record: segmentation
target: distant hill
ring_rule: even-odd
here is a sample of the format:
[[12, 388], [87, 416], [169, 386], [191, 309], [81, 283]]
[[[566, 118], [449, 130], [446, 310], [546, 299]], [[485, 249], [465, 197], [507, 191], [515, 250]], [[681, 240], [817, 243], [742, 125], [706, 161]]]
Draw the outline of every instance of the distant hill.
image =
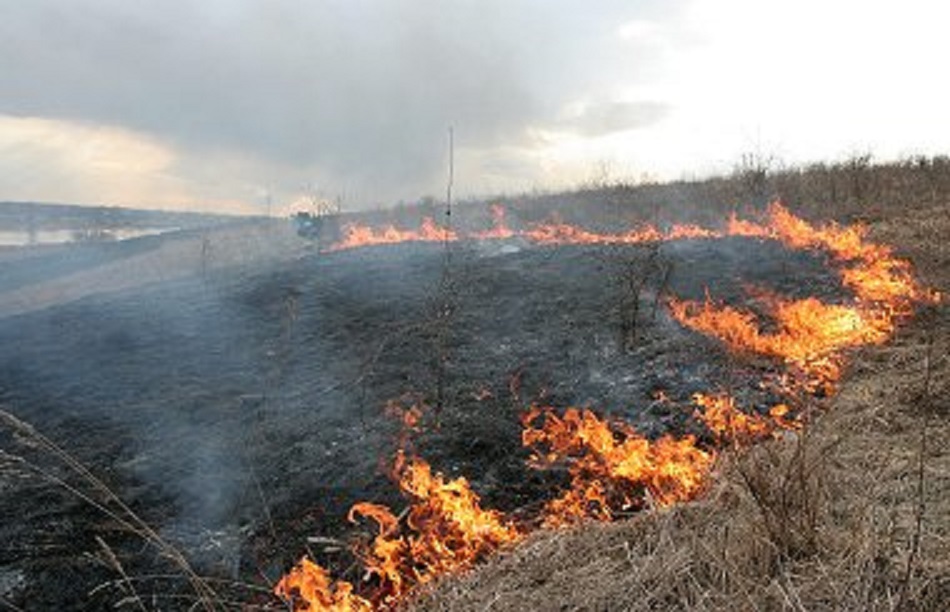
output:
[[248, 218], [204, 213], [146, 210], [117, 207], [21, 202], [0, 202], [0, 230], [13, 231], [66, 230], [101, 230], [139, 228], [179, 228], [184, 229], [210, 226]]

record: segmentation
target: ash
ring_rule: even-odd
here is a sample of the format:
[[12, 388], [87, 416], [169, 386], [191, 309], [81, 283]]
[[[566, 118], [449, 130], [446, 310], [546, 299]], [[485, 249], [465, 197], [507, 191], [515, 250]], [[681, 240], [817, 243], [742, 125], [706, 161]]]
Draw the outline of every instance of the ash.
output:
[[[453, 245], [448, 276], [441, 246], [405, 244], [324, 254], [155, 284], [0, 319], [0, 405], [41, 431], [91, 469], [205, 573], [259, 583], [262, 575], [274, 579], [299, 555], [308, 536], [346, 538], [353, 528], [344, 521], [349, 506], [362, 499], [404, 506], [384, 472], [399, 428], [382, 413], [386, 401], [422, 402], [429, 406], [415, 447], [438, 471], [468, 477], [488, 506], [515, 512], [539, 506], [551, 494], [558, 475], [540, 475], [525, 468], [518, 417], [527, 405], [584, 406], [624, 418], [651, 436], [691, 428], [684, 406], [693, 393], [727, 386], [749, 405], [766, 405], [770, 396], [753, 384], [774, 364], [744, 361], [670, 320], [663, 307], [664, 298], [714, 299], [747, 306], [756, 290], [835, 301], [847, 297], [819, 255], [786, 250], [777, 243], [733, 238], [669, 242], [655, 247], [532, 247], [514, 242]], [[96, 587], [115, 579], [114, 570], [101, 562], [96, 535], [113, 547], [131, 575], [156, 573], [162, 560], [142, 553], [142, 542], [104, 515], [26, 468], [11, 465], [0, 471], [0, 514], [7, 518], [0, 527], [0, 595], [33, 608], [74, 606], [111, 608], [117, 592]], [[70, 478], [60, 465], [15, 434], [0, 433], [0, 449], [56, 476]], [[346, 554], [327, 552], [329, 565], [347, 566]]]

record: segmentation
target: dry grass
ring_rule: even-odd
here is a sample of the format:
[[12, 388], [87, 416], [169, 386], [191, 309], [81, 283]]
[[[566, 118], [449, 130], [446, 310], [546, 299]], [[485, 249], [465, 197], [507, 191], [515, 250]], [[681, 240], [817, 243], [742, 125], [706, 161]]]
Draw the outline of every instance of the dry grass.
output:
[[[791, 435], [744, 452], [722, 456], [714, 486], [702, 501], [669, 509], [656, 510], [616, 524], [590, 524], [566, 531], [537, 533], [521, 545], [466, 576], [444, 580], [412, 605], [413, 610], [768, 610], [945, 610], [950, 597], [950, 422], [950, 314], [945, 302], [918, 314], [889, 345], [857, 354], [840, 392], [815, 416], [803, 435]], [[912, 204], [887, 198], [901, 191], [887, 181], [902, 168], [889, 168], [869, 178], [861, 167], [846, 169], [864, 196], [885, 203], [858, 213], [842, 204], [843, 218], [865, 217], [874, 238], [893, 245], [914, 261], [924, 281], [947, 296], [950, 292], [950, 198], [934, 199], [936, 179], [928, 178], [929, 193]], [[792, 203], [827, 218], [832, 211], [814, 209], [807, 199]]]
[[[194, 609], [203, 609], [210, 612], [219, 609], [216, 602], [218, 597], [213, 588], [205, 579], [194, 571], [185, 555], [161, 536], [154, 528], [145, 521], [106, 484], [77, 459], [33, 427], [0, 407], [0, 425], [9, 430], [28, 446], [36, 448], [47, 457], [57, 459], [68, 475], [62, 476], [52, 470], [0, 449], [0, 466], [4, 465], [18, 467], [63, 488], [113, 520], [124, 529], [135, 534], [148, 544], [154, 547], [158, 554], [170, 561], [180, 577], [190, 585], [195, 594]], [[144, 610], [144, 605], [139, 595], [130, 587], [131, 583], [116, 555], [98, 535], [96, 539], [102, 550], [102, 560], [121, 575], [122, 579], [119, 583], [129, 594], [124, 600]]]
[[[947, 422], [950, 372], [950, 317], [946, 304], [919, 315], [887, 346], [859, 354], [840, 393], [814, 418], [806, 432], [721, 457], [713, 487], [702, 501], [669, 509], [651, 511], [620, 523], [585, 525], [571, 530], [533, 534], [526, 542], [466, 576], [445, 579], [411, 606], [416, 610], [944, 610], [950, 595], [950, 426]], [[950, 180], [950, 162], [899, 165], [870, 170], [858, 161], [837, 169], [822, 167], [754, 177], [756, 181], [712, 180], [693, 187], [708, 194], [711, 209], [721, 209], [748, 196], [742, 190], [778, 190], [795, 209], [811, 212], [812, 216], [867, 220], [875, 238], [895, 246], [914, 260], [926, 283], [950, 295]], [[176, 563], [205, 609], [229, 608], [186, 561], [82, 466], [51, 447], [95, 492], [88, 501], [124, 523]], [[145, 607], [115, 556], [103, 545], [119, 576], [128, 604]], [[36, 436], [28, 425], [13, 421], [14, 429]], [[832, 209], [818, 208], [821, 200], [833, 202]], [[646, 198], [662, 186], [644, 191]]]
[[[447, 580], [415, 605], [417, 610], [727, 610], [891, 610], [900, 609], [941, 610], [950, 596], [950, 549], [947, 538], [947, 458], [932, 429], [931, 456], [925, 459], [927, 474], [919, 553], [911, 560], [919, 498], [915, 476], [917, 438], [911, 430], [892, 438], [888, 445], [876, 419], [899, 419], [899, 415], [864, 415], [858, 424], [852, 415], [821, 418], [806, 436], [775, 441], [723, 460], [715, 487], [702, 502], [648, 513], [623, 523], [585, 526], [571, 531], [541, 533], [493, 563], [461, 579]], [[839, 436], [841, 425], [854, 428]]]

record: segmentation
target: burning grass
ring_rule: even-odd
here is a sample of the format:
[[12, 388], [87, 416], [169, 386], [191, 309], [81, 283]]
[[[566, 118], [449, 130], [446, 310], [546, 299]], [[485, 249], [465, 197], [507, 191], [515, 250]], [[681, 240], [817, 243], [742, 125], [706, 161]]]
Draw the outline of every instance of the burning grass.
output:
[[[858, 357], [854, 371], [829, 410], [816, 413], [805, 432], [767, 439], [754, 446], [726, 451], [719, 457], [711, 486], [703, 497], [691, 503], [650, 509], [620, 523], [586, 523], [574, 529], [538, 532], [510, 552], [465, 576], [447, 578], [414, 603], [412, 610], [462, 612], [489, 609], [498, 611], [576, 609], [595, 610], [944, 610], [950, 590], [950, 526], [946, 519], [950, 474], [948, 427], [922, 411], [945, 410], [946, 389], [935, 384], [925, 400], [923, 394], [927, 368], [926, 345], [933, 326], [941, 330], [935, 355], [947, 350], [946, 320], [940, 325], [923, 321], [900, 333], [895, 344]], [[932, 359], [932, 381], [948, 379], [950, 364], [945, 357]]]
[[561, 462], [568, 463], [571, 480], [570, 487], [559, 497], [548, 503], [544, 510], [543, 525], [547, 527], [563, 526], [588, 517], [600, 520], [611, 520], [617, 510], [624, 511], [641, 508], [649, 499], [662, 506], [695, 498], [703, 489], [715, 454], [699, 447], [694, 436], [678, 438], [666, 435], [653, 442], [622, 421], [609, 422], [599, 418], [590, 410], [569, 409], [560, 417], [551, 409], [534, 408], [525, 415], [522, 437], [525, 446], [535, 449], [531, 461], [539, 469]]
[[[749, 301], [672, 299], [670, 311], [711, 344], [732, 348], [733, 363], [748, 372], [775, 374], [761, 381], [778, 396], [764, 403], [743, 392], [743, 376], [691, 396], [680, 396], [672, 409], [692, 418], [674, 422], [675, 436], [645, 435], [617, 417], [557, 400], [526, 409], [523, 434], [540, 472], [561, 475], [546, 503], [500, 512], [490, 487], [498, 481], [429, 456], [436, 470], [403, 439], [388, 467], [404, 502], [375, 488], [348, 515], [364, 526], [351, 550], [360, 563], [344, 572], [348, 557], [325, 568], [314, 562], [336, 553], [304, 558], [277, 586], [284, 604], [269, 595], [255, 599], [264, 608], [355, 610], [405, 606], [448, 610], [585, 608], [776, 609], [940, 609], [948, 594], [946, 499], [950, 499], [947, 431], [939, 417], [948, 379], [945, 339], [932, 344], [930, 385], [920, 385], [925, 324], [908, 329], [895, 325], [932, 296], [918, 286], [909, 266], [880, 244], [913, 245], [915, 261], [931, 262], [929, 279], [946, 291], [946, 240], [946, 207], [936, 207], [916, 219], [872, 226], [870, 234], [853, 226], [811, 225], [775, 206], [761, 220], [728, 219], [718, 230], [686, 225], [608, 233], [563, 222], [509, 225], [501, 207], [493, 209], [494, 226], [481, 232], [448, 231], [429, 221], [418, 230], [350, 229], [333, 249], [408, 241], [508, 240], [541, 244], [650, 245], [651, 241], [745, 236], [743, 247], [759, 240], [824, 256], [850, 297], [752, 293]], [[315, 444], [301, 448], [320, 453], [316, 466], [331, 465], [350, 478], [353, 466]], [[314, 517], [306, 530], [343, 522], [353, 501], [333, 502], [340, 511]], [[306, 316], [296, 323], [296, 302], [277, 302], [289, 318], [282, 337], [306, 333]], [[466, 386], [480, 401], [504, 394], [484, 376]], [[408, 410], [407, 431], [434, 424], [420, 411]], [[131, 581], [117, 561], [121, 594], [133, 585], [142, 567], [130, 567]], [[302, 461], [308, 467], [287, 470], [287, 481], [299, 485], [314, 464]], [[815, 398], [832, 392], [833, 411], [815, 411]], [[239, 607], [236, 603], [207, 597], [210, 607]], [[381, 369], [379, 378], [393, 379], [400, 370]], [[940, 331], [950, 328], [946, 320], [928, 323]], [[345, 310], [354, 304], [336, 302], [333, 309]], [[465, 453], [480, 453], [475, 440]], [[300, 299], [305, 313], [312, 295]], [[801, 292], [815, 288], [806, 279]], [[363, 324], [374, 318], [350, 318]]]
[[[950, 429], [946, 424], [950, 371], [950, 325], [945, 304], [927, 309], [899, 331], [891, 343], [857, 354], [829, 409], [814, 413], [804, 433], [783, 435], [744, 450], [728, 451], [720, 457], [712, 486], [701, 500], [643, 513], [625, 521], [536, 534], [514, 550], [466, 576], [449, 578], [414, 604], [413, 610], [428, 611], [591, 609], [656, 610], [945, 610], [950, 593], [950, 524], [947, 520], [950, 492]], [[929, 285], [946, 290], [950, 285], [950, 252], [941, 236], [950, 230], [945, 209], [940, 221], [928, 209], [904, 211], [871, 227], [876, 238], [911, 251]], [[714, 428], [728, 431], [730, 418], [716, 418]], [[729, 403], [708, 401], [717, 416]]]
[[[849, 304], [829, 304], [812, 297], [796, 300], [768, 294], [764, 299], [774, 332], [753, 313], [722, 304], [669, 300], [670, 313], [682, 324], [724, 344], [731, 351], [777, 359], [790, 370], [775, 390], [789, 400], [773, 405], [766, 416], [737, 410], [735, 399], [721, 390], [694, 396], [697, 420], [705, 425], [717, 444], [701, 444], [695, 436], [647, 438], [622, 421], [601, 419], [592, 411], [572, 408], [560, 414], [552, 408], [532, 407], [523, 418], [522, 443], [533, 450], [532, 466], [542, 469], [563, 463], [571, 479], [568, 488], [545, 505], [535, 524], [559, 528], [588, 518], [607, 522], [621, 513], [695, 499], [711, 485], [713, 468], [724, 446], [743, 451], [752, 444], [801, 427], [788, 405], [816, 392], [831, 393], [840, 378], [848, 350], [885, 342], [918, 302], [937, 302], [938, 296], [919, 288], [906, 262], [895, 257], [889, 248], [868, 242], [861, 227], [813, 226], [774, 203], [763, 223], [730, 218], [724, 231], [677, 225], [664, 232], [650, 226], [620, 234], [602, 234], [555, 221], [516, 231], [508, 227], [499, 209], [494, 210], [495, 228], [471, 237], [479, 239], [517, 237], [541, 244], [604, 244], [629, 245], [684, 238], [707, 239], [734, 235], [779, 241], [791, 249], [824, 251], [855, 298]], [[357, 588], [346, 582], [330, 582], [324, 569], [305, 559], [278, 584], [275, 592], [297, 609], [366, 609], [398, 605], [433, 580], [465, 570], [494, 551], [521, 541], [524, 530], [496, 511], [483, 509], [464, 477], [449, 481], [423, 461], [399, 451], [392, 475], [411, 502], [405, 521], [387, 508], [365, 502], [355, 505], [350, 515], [370, 517], [379, 527], [369, 549], [357, 552], [373, 579], [365, 597], [352, 595]], [[757, 508], [773, 550], [765, 555], [768, 566], [815, 552], [818, 520], [813, 482], [816, 472], [801, 441], [783, 473], [779, 456], [769, 458], [767, 471], [749, 458], [736, 464], [748, 494]], [[418, 232], [349, 226], [342, 241], [329, 250], [406, 241], [457, 241], [463, 237], [426, 219]], [[677, 601], [696, 603], [696, 593], [680, 593]], [[761, 450], [746, 451], [745, 457], [760, 457]]]

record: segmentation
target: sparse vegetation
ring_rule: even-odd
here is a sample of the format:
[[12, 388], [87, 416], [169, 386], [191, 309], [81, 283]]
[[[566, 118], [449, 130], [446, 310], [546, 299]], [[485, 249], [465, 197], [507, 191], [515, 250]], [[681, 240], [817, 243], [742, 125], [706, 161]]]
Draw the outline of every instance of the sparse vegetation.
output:
[[615, 287], [616, 300], [614, 306], [614, 315], [618, 320], [619, 338], [618, 345], [625, 351], [634, 350], [637, 345], [639, 328], [644, 309], [649, 309], [648, 317], [654, 319], [673, 265], [662, 257], [659, 243], [654, 242], [634, 247], [622, 248], [608, 254], [606, 265], [611, 269], [611, 281]]
[[[802, 435], [791, 435], [724, 458], [714, 489], [700, 502], [648, 513], [614, 525], [592, 524], [570, 530], [538, 534], [509, 554], [464, 577], [448, 579], [416, 603], [416, 610], [831, 610], [943, 610], [950, 597], [950, 432], [945, 419], [950, 409], [950, 320], [945, 302], [920, 313], [888, 347], [868, 350], [858, 358], [838, 394], [818, 411]], [[766, 173], [765, 180], [782, 200], [815, 218], [865, 221], [873, 235], [911, 257], [926, 282], [946, 296], [950, 283], [950, 250], [941, 237], [950, 234], [950, 159], [914, 158], [891, 164], [872, 165], [867, 155], [842, 162]], [[761, 192], [761, 172], [750, 182], [748, 174], [678, 186], [692, 194], [684, 198], [721, 209]], [[702, 205], [688, 205], [687, 214], [703, 215]]]
[[[915, 317], [889, 346], [865, 350], [855, 361], [838, 394], [814, 410], [807, 430], [747, 450], [727, 453], [719, 462], [716, 483], [701, 501], [664, 510], [652, 509], [623, 522], [538, 533], [518, 547], [466, 576], [445, 579], [413, 605], [419, 610], [642, 610], [673, 609], [822, 610], [826, 609], [941, 610], [950, 597], [950, 433], [947, 423], [950, 370], [950, 319], [945, 302]], [[950, 286], [950, 159], [917, 157], [889, 164], [873, 164], [870, 156], [860, 155], [844, 162], [783, 169], [753, 159], [728, 177], [670, 185], [613, 185], [569, 193], [503, 199], [515, 218], [527, 223], [557, 210], [566, 220], [611, 228], [644, 219], [707, 222], [773, 194], [813, 219], [864, 220], [874, 236], [912, 258], [925, 282], [946, 295]], [[117, 504], [117, 517], [173, 562], [179, 578], [194, 587], [190, 603], [226, 609], [237, 603], [218, 599], [211, 582], [194, 574], [186, 560], [83, 467], [66, 463], [108, 504]], [[666, 275], [656, 252], [642, 251], [623, 262], [618, 273], [619, 324], [625, 344], [635, 340], [647, 283], [662, 291]], [[133, 568], [101, 538], [99, 559], [116, 573], [115, 589], [121, 605], [151, 610]], [[279, 341], [287, 343], [305, 334], [302, 300], [296, 292], [275, 296]], [[4, 423], [57, 456], [63, 452], [9, 415]], [[476, 407], [461, 416], [475, 420], [483, 400], [469, 402]], [[434, 377], [442, 385], [444, 356], [440, 354]], [[394, 214], [404, 221], [420, 211], [406, 208]], [[491, 448], [491, 436], [464, 442]], [[199, 266], [207, 276], [206, 254], [202, 246]], [[461, 206], [457, 219], [464, 225], [467, 206]], [[12, 465], [19, 460], [8, 454], [1, 458]], [[391, 221], [388, 212], [370, 216]], [[450, 338], [433, 343], [437, 346], [451, 345]]]
[[[925, 488], [918, 487], [916, 456], [918, 431], [913, 407], [887, 402], [866, 404], [858, 399], [884, 392], [878, 385], [892, 383], [902, 374], [875, 370], [859, 375], [831, 410], [819, 415], [806, 433], [768, 442], [744, 452], [730, 454], [721, 462], [716, 485], [702, 501], [665, 510], [654, 510], [618, 524], [590, 524], [571, 530], [538, 534], [517, 549], [465, 577], [446, 580], [416, 604], [416, 610], [735, 610], [942, 610], [950, 593], [947, 532], [947, 451], [929, 451], [923, 464]], [[905, 363], [904, 378], [920, 366], [919, 362]], [[947, 440], [946, 426], [929, 434]]]

